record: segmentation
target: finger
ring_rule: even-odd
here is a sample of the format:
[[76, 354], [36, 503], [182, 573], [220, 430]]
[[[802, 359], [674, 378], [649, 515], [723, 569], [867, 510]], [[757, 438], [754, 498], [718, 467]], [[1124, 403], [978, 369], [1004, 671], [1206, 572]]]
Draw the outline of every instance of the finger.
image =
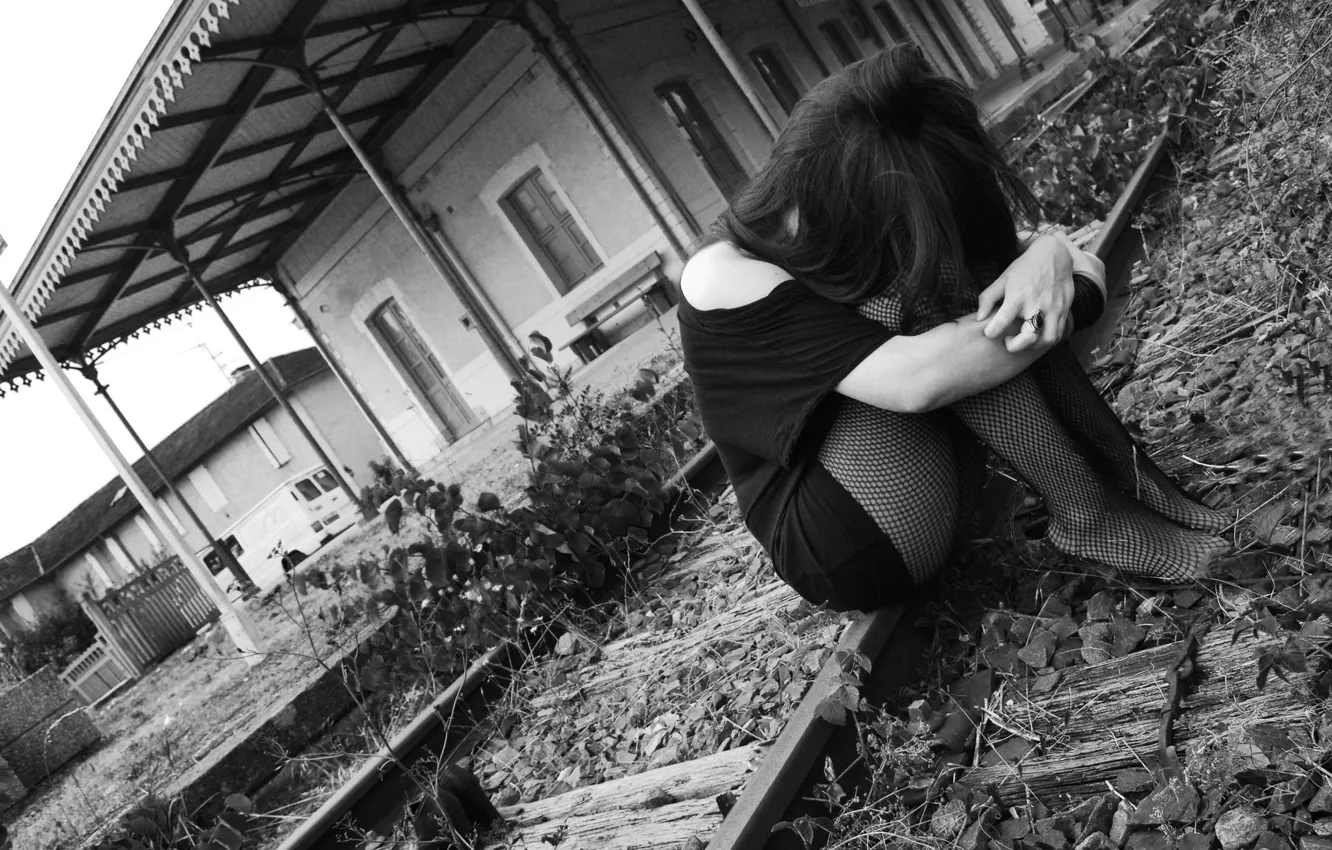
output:
[[1009, 337], [1005, 339], [1005, 345], [1008, 351], [1015, 354], [1025, 350], [1033, 346], [1039, 340], [1039, 336], [1035, 333], [1031, 331], [1029, 327], [1024, 326], [1023, 330], [1017, 334]]
[[1064, 320], [1062, 313], [1055, 312], [1047, 315], [1043, 324], [1041, 336], [1042, 341], [1048, 345], [1052, 345], [1062, 339], [1062, 335]]
[[986, 319], [994, 308], [1002, 299], [1005, 288], [1005, 280], [1002, 276], [983, 290], [978, 297], [977, 321], [982, 321]]
[[984, 333], [989, 339], [994, 339], [1001, 335], [1017, 318], [1021, 305], [1014, 298], [1006, 298], [1000, 306], [985, 328]]

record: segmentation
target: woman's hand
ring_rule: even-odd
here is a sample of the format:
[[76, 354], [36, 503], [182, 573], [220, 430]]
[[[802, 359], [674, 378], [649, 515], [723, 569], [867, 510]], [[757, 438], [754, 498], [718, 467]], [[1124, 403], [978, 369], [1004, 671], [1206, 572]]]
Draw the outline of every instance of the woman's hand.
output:
[[[995, 339], [1010, 329], [1014, 322], [1022, 322], [1020, 332], [1004, 341], [1009, 352], [1019, 352], [1039, 342], [1048, 347], [1063, 338], [1068, 327], [1074, 289], [1072, 277], [1073, 263], [1071, 254], [1065, 243], [1055, 235], [1041, 235], [1031, 241], [1023, 254], [979, 295], [977, 321], [989, 320], [984, 332], [988, 338]], [[1035, 331], [1032, 323], [1024, 320], [1037, 314], [1041, 316], [1041, 330]]]

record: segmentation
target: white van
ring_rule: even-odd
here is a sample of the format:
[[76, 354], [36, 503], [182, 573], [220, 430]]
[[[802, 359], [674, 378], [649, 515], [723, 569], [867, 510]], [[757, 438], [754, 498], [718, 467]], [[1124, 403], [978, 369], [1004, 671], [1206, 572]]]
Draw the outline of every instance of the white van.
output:
[[[220, 536], [261, 591], [266, 592], [282, 582], [286, 573], [331, 539], [357, 523], [357, 509], [324, 466], [315, 466], [281, 484]], [[215, 575], [224, 571], [221, 560], [210, 547], [199, 554]]]

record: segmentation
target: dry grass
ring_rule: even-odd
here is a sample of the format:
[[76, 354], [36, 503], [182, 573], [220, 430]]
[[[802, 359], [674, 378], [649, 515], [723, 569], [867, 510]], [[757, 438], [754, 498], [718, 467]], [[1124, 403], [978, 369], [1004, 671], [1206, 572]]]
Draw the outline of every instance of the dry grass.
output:
[[570, 652], [545, 659], [522, 671], [494, 714], [509, 718], [504, 731], [477, 756], [477, 769], [488, 787], [508, 800], [531, 801], [775, 737], [819, 669], [845, 618], [813, 610], [775, 576], [767, 559], [739, 519], [732, 495], [713, 506], [708, 523], [684, 536], [675, 554], [646, 570], [618, 604], [611, 620], [578, 634]]
[[[272, 655], [254, 669], [231, 656], [224, 631], [218, 628], [164, 660], [124, 692], [90, 712], [104, 736], [81, 760], [63, 769], [6, 814], [15, 847], [34, 850], [75, 847], [151, 793], [166, 788], [191, 765], [275, 703], [289, 697], [301, 680], [319, 666], [312, 656], [310, 633], [287, 593], [284, 606], [272, 599], [251, 609], [262, 635]], [[266, 821], [275, 836], [314, 810], [380, 744], [375, 727], [391, 734], [413, 718], [435, 695], [423, 689], [416, 689], [360, 707], [284, 772], [291, 783]], [[470, 498], [487, 489], [516, 501], [525, 485], [528, 465], [512, 445], [515, 420], [498, 422], [492, 432], [431, 473], [441, 480], [461, 482]], [[582, 380], [594, 379], [608, 396], [622, 394], [643, 364], [664, 374], [677, 367], [679, 355], [671, 335], [665, 334], [644, 344], [629, 344], [632, 354], [600, 369], [588, 369]], [[380, 519], [333, 542], [304, 565], [301, 570], [353, 565], [364, 556], [401, 543]], [[341, 600], [336, 591], [312, 589], [302, 602], [307, 614]], [[319, 631], [324, 627], [315, 622], [316, 643], [325, 659], [338, 649]], [[356, 593], [344, 589], [341, 601]], [[365, 723], [366, 710], [375, 723]]]
[[[126, 690], [89, 712], [102, 733], [101, 741], [79, 761], [57, 772], [51, 781], [34, 790], [19, 807], [8, 813], [16, 847], [36, 849], [76, 846], [79, 840], [112, 821], [147, 794], [165, 788], [199, 759], [216, 749], [226, 738], [291, 693], [292, 689], [319, 666], [312, 654], [306, 628], [275, 597], [251, 609], [259, 631], [270, 648], [270, 656], [253, 669], [234, 655], [223, 628], [216, 627], [164, 660]], [[306, 605], [327, 605], [337, 597], [332, 591], [314, 591]], [[337, 645], [321, 639], [321, 654], [324, 659], [338, 651]]]

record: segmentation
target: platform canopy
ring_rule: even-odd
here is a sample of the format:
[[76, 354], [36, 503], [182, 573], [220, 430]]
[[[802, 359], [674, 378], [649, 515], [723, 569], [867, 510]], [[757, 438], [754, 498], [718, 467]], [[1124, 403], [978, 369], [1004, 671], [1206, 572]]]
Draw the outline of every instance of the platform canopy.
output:
[[[201, 296], [176, 258], [164, 248], [174, 238], [214, 295], [228, 294], [267, 278], [278, 259], [348, 182], [364, 172], [321, 109], [319, 98], [287, 67], [306, 63], [353, 134], [374, 154], [492, 27], [513, 17], [519, 0], [209, 0], [178, 0], [154, 35], [21, 266], [12, 291], [46, 343], [61, 362], [94, 357], [125, 340], [199, 306]], [[40, 367], [5, 319], [0, 319], [0, 394], [33, 380]]]

